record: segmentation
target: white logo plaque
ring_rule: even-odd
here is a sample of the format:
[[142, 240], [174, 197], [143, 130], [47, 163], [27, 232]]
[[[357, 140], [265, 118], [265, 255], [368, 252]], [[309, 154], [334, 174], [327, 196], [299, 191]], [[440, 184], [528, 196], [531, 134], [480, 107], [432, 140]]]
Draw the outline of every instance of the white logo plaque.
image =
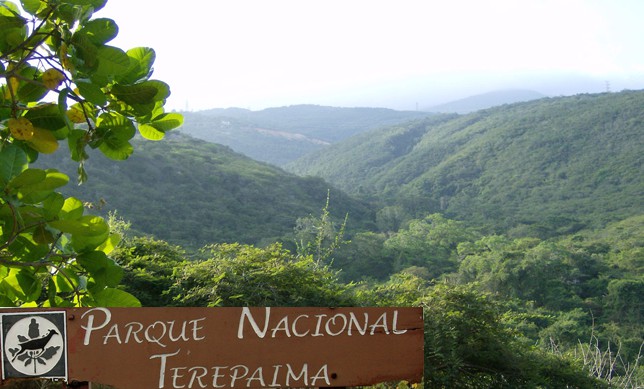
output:
[[66, 320], [66, 315], [65, 311], [57, 312], [23, 312], [2, 314], [2, 379], [19, 378], [36, 378], [67, 379]]

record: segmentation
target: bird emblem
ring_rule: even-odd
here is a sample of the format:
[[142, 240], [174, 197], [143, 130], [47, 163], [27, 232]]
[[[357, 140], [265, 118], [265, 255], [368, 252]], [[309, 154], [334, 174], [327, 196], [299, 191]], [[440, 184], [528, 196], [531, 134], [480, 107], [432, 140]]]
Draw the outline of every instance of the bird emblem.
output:
[[50, 341], [53, 336], [59, 334], [55, 329], [50, 329], [46, 335], [42, 337], [33, 339], [27, 340], [18, 344], [19, 348], [13, 356], [12, 361], [13, 363], [17, 357], [26, 352], [31, 351], [35, 351], [40, 350], [40, 352], [43, 352], [45, 348]]

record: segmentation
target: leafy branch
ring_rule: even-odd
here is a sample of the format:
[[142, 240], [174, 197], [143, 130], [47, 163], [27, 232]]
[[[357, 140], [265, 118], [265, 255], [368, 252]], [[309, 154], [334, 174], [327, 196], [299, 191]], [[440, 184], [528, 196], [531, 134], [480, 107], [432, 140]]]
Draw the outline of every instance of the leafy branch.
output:
[[[7, 305], [38, 304], [48, 306], [110, 304], [110, 298], [133, 305], [139, 304], [135, 297], [116, 289], [123, 272], [108, 256], [118, 241], [103, 218], [87, 214], [81, 201], [72, 197], [65, 198], [58, 190], [68, 184], [69, 177], [53, 169], [35, 169], [28, 166], [42, 154], [56, 153], [60, 141], [68, 141], [71, 160], [79, 163], [79, 182], [86, 181], [84, 162], [88, 157], [87, 147], [97, 149], [110, 158], [123, 161], [134, 151], [130, 142], [138, 130], [144, 138], [160, 140], [167, 131], [182, 125], [182, 115], [164, 112], [165, 101], [170, 94], [169, 85], [151, 78], [155, 54], [151, 48], [136, 48], [126, 51], [106, 44], [118, 34], [118, 25], [108, 18], [93, 19], [94, 13], [105, 5], [106, 0], [21, 1], [22, 10], [11, 1], [0, 2], [0, 16], [3, 21], [3, 33], [0, 37], [0, 164], [0, 263], [0, 303]], [[54, 103], [45, 98], [51, 93], [59, 96]], [[48, 289], [46, 299], [41, 296], [42, 284]]]

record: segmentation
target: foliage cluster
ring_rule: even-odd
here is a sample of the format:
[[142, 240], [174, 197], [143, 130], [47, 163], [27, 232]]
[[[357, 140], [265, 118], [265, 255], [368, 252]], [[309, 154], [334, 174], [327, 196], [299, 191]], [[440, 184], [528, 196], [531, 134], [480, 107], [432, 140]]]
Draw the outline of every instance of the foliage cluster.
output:
[[107, 157], [117, 160], [127, 159], [133, 150], [131, 142], [137, 131], [145, 138], [157, 140], [182, 123], [182, 115], [164, 112], [164, 103], [170, 92], [168, 85], [151, 77], [155, 54], [151, 48], [135, 48], [126, 52], [108, 44], [118, 33], [118, 27], [112, 19], [92, 17], [105, 5], [105, 0], [23, 0], [19, 5], [9, 1], [0, 1], [0, 262], [0, 305], [11, 306], [41, 304], [45, 306], [98, 305], [136, 305], [139, 300], [117, 288], [123, 272], [108, 256], [118, 242], [118, 237], [110, 232], [107, 222], [103, 218], [86, 214], [83, 203], [75, 197], [65, 197], [59, 192], [69, 181], [68, 176], [52, 168], [38, 169], [29, 166], [42, 154], [56, 153], [61, 141], [66, 141], [70, 159], [76, 162], [79, 181], [85, 181], [87, 177], [84, 167], [88, 148], [98, 150]]
[[[224, 306], [260, 305], [309, 306], [422, 306], [425, 312], [426, 386], [439, 388], [458, 387], [551, 387], [594, 388], [613, 386], [628, 388], [642, 382], [641, 350], [644, 333], [641, 323], [644, 278], [642, 250], [644, 218], [633, 217], [605, 228], [550, 240], [482, 234], [463, 224], [435, 214], [408, 223], [399, 230], [384, 234], [366, 233], [357, 235], [333, 253], [333, 259], [315, 260], [313, 255], [292, 253], [276, 243], [263, 248], [236, 243], [207, 245], [197, 258], [182, 261], [183, 251], [164, 242], [142, 238], [127, 240], [116, 256], [126, 272], [124, 288], [134, 295], [150, 296], [145, 302], [151, 305]], [[357, 239], [361, 247], [373, 246], [363, 257], [344, 257]], [[316, 222], [322, 233], [309, 239], [312, 245], [325, 235], [324, 210]], [[371, 260], [375, 257], [389, 263], [387, 275]], [[166, 289], [148, 294], [152, 286]], [[149, 266], [152, 271], [140, 271]]]

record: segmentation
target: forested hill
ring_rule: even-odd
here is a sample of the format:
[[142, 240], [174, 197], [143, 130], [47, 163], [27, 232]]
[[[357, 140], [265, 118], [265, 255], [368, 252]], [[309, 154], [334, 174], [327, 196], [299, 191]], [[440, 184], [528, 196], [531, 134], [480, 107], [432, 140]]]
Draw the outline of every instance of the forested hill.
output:
[[[126, 161], [112, 161], [94, 152], [86, 164], [90, 180], [81, 186], [70, 185], [66, 193], [99, 206], [92, 212], [105, 214], [116, 209], [120, 217], [131, 222], [133, 231], [151, 234], [160, 239], [187, 247], [199, 247], [205, 244], [220, 242], [235, 242], [255, 244], [265, 241], [272, 242], [292, 233], [298, 218], [319, 215], [326, 202], [328, 190], [330, 190], [330, 211], [335, 220], [342, 220], [347, 212], [351, 215], [349, 227], [358, 227], [359, 221], [372, 219], [370, 210], [361, 203], [334, 189], [320, 178], [301, 178], [270, 165], [258, 162], [234, 152], [227, 147], [199, 140], [170, 132], [163, 142], [136, 141], [134, 154]], [[67, 151], [61, 151], [49, 156], [43, 155], [38, 162], [59, 168], [75, 180], [77, 165], [69, 160]]]
[[225, 145], [256, 160], [272, 163], [279, 166], [333, 143], [363, 132], [431, 115], [430, 113], [413, 111], [399, 111], [381, 108], [346, 108], [311, 105], [294, 105], [294, 106], [271, 108], [258, 111], [237, 108], [219, 109], [183, 113], [185, 120], [180, 131], [197, 138]]
[[359, 135], [288, 165], [288, 169], [299, 174], [322, 177], [350, 193], [374, 196], [402, 206], [412, 213], [441, 212], [450, 217], [507, 231], [512, 228], [535, 231], [547, 227], [550, 233], [567, 233], [586, 226], [594, 227], [610, 220], [618, 220], [643, 212], [644, 180], [642, 165], [644, 158], [644, 91], [621, 92], [545, 99], [493, 108], [461, 116], [438, 116], [404, 125], [387, 128]]

